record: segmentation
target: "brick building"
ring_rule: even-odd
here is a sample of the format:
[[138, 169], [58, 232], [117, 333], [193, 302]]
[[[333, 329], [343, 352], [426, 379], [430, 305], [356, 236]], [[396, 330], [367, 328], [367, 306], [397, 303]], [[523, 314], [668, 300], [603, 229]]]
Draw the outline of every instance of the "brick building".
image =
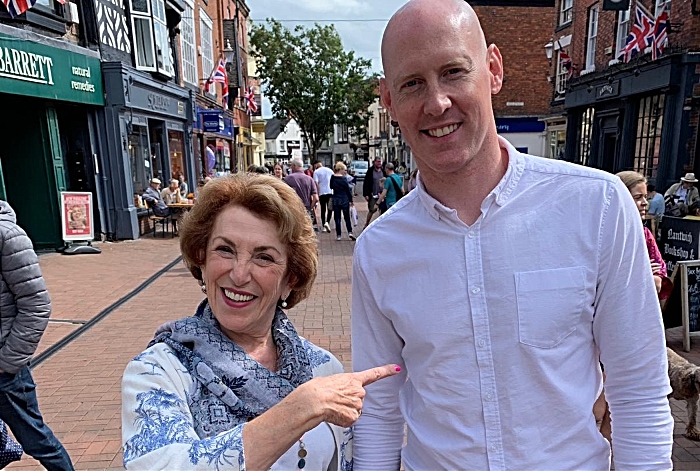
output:
[[[548, 127], [549, 136], [561, 136], [561, 121], [566, 121], [565, 145], [558, 138], [564, 159], [613, 172], [632, 169], [645, 175], [663, 191], [684, 172], [700, 170], [697, 124], [700, 111], [700, 33], [700, 5], [694, 0], [630, 0], [630, 9], [622, 11], [605, 11], [602, 0], [557, 0], [551, 48], [552, 54], [552, 105], [548, 124], [559, 121], [559, 128]], [[627, 61], [620, 53], [625, 46], [638, 8], [653, 19], [666, 12], [669, 17], [668, 44], [657, 59], [653, 61], [650, 46]], [[567, 55], [572, 60], [571, 78], [566, 67]]]
[[492, 98], [498, 131], [519, 149], [537, 155], [545, 155], [545, 126], [542, 120], [549, 112], [551, 89], [547, 79], [549, 66], [542, 47], [551, 38], [551, 18], [554, 12], [554, 0], [535, 0], [526, 2], [514, 0], [477, 0], [469, 2], [478, 15], [488, 43], [493, 43], [498, 46], [504, 59], [505, 76], [502, 90]]

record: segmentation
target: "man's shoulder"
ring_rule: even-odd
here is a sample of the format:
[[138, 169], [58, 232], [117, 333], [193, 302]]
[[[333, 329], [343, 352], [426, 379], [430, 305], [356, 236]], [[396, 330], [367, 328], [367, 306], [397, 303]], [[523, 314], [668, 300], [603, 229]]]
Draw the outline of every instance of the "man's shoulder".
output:
[[530, 172], [544, 176], [548, 175], [567, 178], [594, 181], [598, 181], [604, 183], [614, 183], [619, 179], [614, 175], [604, 171], [565, 161], [522, 154], [525, 172]]

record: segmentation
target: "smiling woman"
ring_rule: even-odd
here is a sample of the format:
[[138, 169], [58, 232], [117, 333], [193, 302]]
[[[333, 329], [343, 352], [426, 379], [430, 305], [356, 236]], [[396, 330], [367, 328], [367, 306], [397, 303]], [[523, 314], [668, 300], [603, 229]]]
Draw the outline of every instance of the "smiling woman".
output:
[[294, 190], [279, 179], [266, 175], [247, 173], [213, 180], [201, 189], [197, 203], [181, 222], [180, 243], [185, 263], [206, 295], [193, 316], [163, 325], [147, 349], [128, 365], [122, 381], [124, 464], [127, 469], [255, 469], [335, 471], [351, 467], [351, 426], [360, 415], [365, 385], [398, 372], [394, 364], [357, 373], [342, 374], [342, 366], [333, 355], [300, 337], [282, 309], [295, 306], [307, 297], [317, 273], [317, 243], [308, 214]]

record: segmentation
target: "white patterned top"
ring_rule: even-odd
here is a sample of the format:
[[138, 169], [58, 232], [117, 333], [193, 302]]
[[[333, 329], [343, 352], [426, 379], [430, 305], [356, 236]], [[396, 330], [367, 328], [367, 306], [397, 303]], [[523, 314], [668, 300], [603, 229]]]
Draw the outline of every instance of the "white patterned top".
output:
[[[245, 424], [238, 425], [227, 431], [210, 437], [197, 436], [188, 403], [188, 395], [192, 394], [196, 385], [189, 373], [179, 360], [175, 352], [166, 343], [158, 343], [147, 349], [127, 365], [122, 381], [122, 439], [124, 446], [124, 464], [127, 469], [174, 469], [203, 470], [220, 469], [246, 471], [242, 434]], [[303, 436], [307, 451], [305, 471], [352, 471], [352, 430], [323, 423]], [[311, 364], [314, 377], [323, 377], [343, 372], [343, 367], [333, 355], [303, 339]], [[272, 470], [296, 468], [298, 448], [298, 442], [273, 465]], [[337, 450], [337, 460], [332, 459]], [[330, 469], [332, 462], [338, 464]]]

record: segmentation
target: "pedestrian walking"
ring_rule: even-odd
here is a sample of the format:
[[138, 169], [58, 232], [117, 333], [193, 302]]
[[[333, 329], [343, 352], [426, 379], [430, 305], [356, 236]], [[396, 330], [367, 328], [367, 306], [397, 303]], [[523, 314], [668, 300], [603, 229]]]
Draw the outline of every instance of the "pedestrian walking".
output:
[[474, 9], [463, 0], [410, 0], [389, 20], [381, 45], [384, 76], [379, 85], [382, 103], [397, 122], [419, 168], [420, 184], [359, 236], [353, 257], [352, 310], [352, 365], [359, 370], [393, 361], [402, 364], [401, 374], [368, 386], [362, 415], [354, 427], [354, 467], [356, 471], [459, 469], [496, 470], [601, 470], [610, 468], [611, 447], [596, 428], [592, 407], [602, 387], [601, 360], [607, 373], [606, 394], [614, 426], [612, 440], [616, 469], [672, 470], [673, 421], [667, 397], [671, 392], [661, 314], [645, 244], [639, 212], [620, 178], [603, 171], [523, 154], [497, 134], [491, 98], [500, 91], [504, 79], [503, 59], [497, 46], [487, 43]]
[[332, 170], [324, 166], [322, 162], [318, 161], [315, 165], [315, 169], [313, 175], [313, 179], [316, 185], [319, 198], [321, 217], [321, 224], [324, 231], [330, 233], [330, 223], [334, 206], [331, 200], [333, 195], [330, 185], [330, 180], [334, 173]]
[[335, 163], [335, 172], [330, 181], [330, 187], [333, 192], [333, 212], [335, 216], [335, 220], [336, 240], [341, 240], [341, 212], [345, 221], [349, 239], [355, 241], [355, 237], [352, 231], [352, 224], [350, 214], [350, 208], [354, 206], [352, 191], [349, 183], [346, 177], [347, 166], [341, 162]]
[[383, 190], [380, 181], [382, 178], [386, 177], [382, 164], [381, 158], [376, 157], [373, 162], [373, 166], [367, 172], [363, 184], [363, 196], [368, 204], [368, 212], [364, 228], [368, 227], [373, 215], [375, 214], [378, 209], [377, 201]]
[[46, 328], [51, 312], [51, 303], [32, 243], [25, 233], [16, 223], [15, 213], [7, 202], [0, 201], [0, 396], [0, 419], [5, 422], [26, 453], [36, 459], [49, 471], [60, 471], [73, 470], [73, 466], [66, 450], [44, 421], [40, 411], [36, 394], [36, 387], [28, 365]]
[[318, 222], [318, 216], [315, 211], [318, 205], [318, 194], [315, 183], [312, 177], [305, 174], [303, 170], [303, 162], [301, 158], [297, 157], [292, 159], [291, 164], [292, 173], [283, 179], [284, 181], [293, 188], [301, 199], [309, 214], [316, 231], [320, 230]]
[[402, 177], [394, 172], [394, 165], [391, 163], [386, 163], [385, 170], [387, 176], [383, 184], [383, 189], [378, 199], [377, 204], [381, 207], [382, 203], [386, 202], [386, 209], [391, 208], [399, 199], [403, 197], [403, 181]]

